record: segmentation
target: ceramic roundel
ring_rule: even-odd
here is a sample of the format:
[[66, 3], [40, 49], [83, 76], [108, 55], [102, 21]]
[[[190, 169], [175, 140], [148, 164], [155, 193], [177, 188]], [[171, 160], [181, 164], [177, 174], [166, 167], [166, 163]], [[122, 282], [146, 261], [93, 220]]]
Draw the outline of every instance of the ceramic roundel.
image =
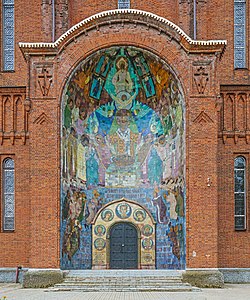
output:
[[104, 249], [106, 245], [106, 244], [105, 240], [101, 238], [97, 238], [94, 242], [94, 246], [98, 251], [99, 249], [99, 251]]
[[119, 204], [118, 204], [116, 208], [116, 215], [121, 219], [125, 219], [129, 218], [132, 212], [131, 206], [124, 202], [123, 202]]
[[94, 231], [97, 236], [103, 236], [106, 232], [106, 228], [102, 225], [99, 225], [95, 226], [95, 227]]
[[146, 214], [144, 210], [140, 209], [137, 209], [135, 210], [133, 215], [135, 220], [138, 222], [143, 222], [145, 220], [146, 216]]
[[105, 209], [101, 214], [101, 217], [103, 221], [108, 222], [112, 221], [114, 217], [114, 215], [113, 211], [109, 209]]

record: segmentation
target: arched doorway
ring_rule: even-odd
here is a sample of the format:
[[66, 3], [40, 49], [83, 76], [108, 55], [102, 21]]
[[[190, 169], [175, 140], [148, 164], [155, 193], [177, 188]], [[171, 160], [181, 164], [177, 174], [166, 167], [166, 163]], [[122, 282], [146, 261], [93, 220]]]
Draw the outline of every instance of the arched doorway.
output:
[[155, 223], [152, 216], [148, 210], [134, 201], [123, 198], [122, 199], [109, 203], [102, 208], [92, 223], [92, 269], [155, 269], [155, 248], [156, 244], [155, 237], [156, 233], [155, 228]]
[[110, 269], [138, 269], [138, 233], [136, 228], [131, 223], [125, 222], [117, 223], [113, 225], [110, 231]]

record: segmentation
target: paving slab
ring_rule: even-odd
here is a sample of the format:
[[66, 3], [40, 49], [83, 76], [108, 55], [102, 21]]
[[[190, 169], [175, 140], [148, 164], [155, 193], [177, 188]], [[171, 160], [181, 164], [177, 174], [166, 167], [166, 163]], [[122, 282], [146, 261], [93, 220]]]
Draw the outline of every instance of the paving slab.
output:
[[6, 296], [5, 300], [225, 300], [250, 300], [250, 284], [235, 284], [225, 285], [225, 288], [221, 289], [201, 289], [200, 291], [192, 292], [101, 292], [49, 292], [48, 289], [23, 289], [20, 284], [0, 284], [0, 300], [4, 299]]

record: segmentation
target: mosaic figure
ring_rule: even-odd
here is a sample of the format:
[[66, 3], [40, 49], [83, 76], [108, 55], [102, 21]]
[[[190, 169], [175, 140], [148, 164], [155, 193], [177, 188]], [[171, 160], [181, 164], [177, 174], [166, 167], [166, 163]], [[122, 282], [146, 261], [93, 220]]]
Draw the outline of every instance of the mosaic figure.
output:
[[87, 209], [86, 224], [89, 225], [93, 220], [96, 214], [99, 210], [101, 207], [101, 201], [99, 192], [96, 190], [94, 190], [93, 193], [93, 195], [91, 199], [87, 204]]
[[131, 115], [130, 111], [126, 110], [119, 110], [116, 115], [117, 130], [113, 133], [109, 135], [109, 141], [111, 146], [112, 146], [111, 150], [113, 155], [112, 160], [118, 167], [125, 167], [129, 165], [133, 165], [135, 162], [136, 149], [136, 145], [138, 141], [138, 133], [134, 132], [130, 129], [130, 121]]
[[130, 206], [131, 205], [129, 205], [125, 203], [121, 203], [117, 205], [116, 210], [116, 214], [119, 218], [124, 219], [126, 219], [130, 217], [132, 210]]
[[172, 243], [172, 250], [174, 255], [179, 259], [180, 259], [180, 243], [178, 239], [178, 228], [177, 224], [176, 226], [171, 226], [170, 224], [170, 232], [168, 233], [168, 237], [169, 237]]
[[181, 189], [180, 187], [177, 187], [176, 198], [177, 203], [176, 205], [176, 209], [175, 209], [178, 216], [183, 217], [184, 215], [184, 201]]
[[102, 225], [97, 225], [94, 230], [95, 234], [98, 236], [103, 236], [106, 232], [106, 228]]
[[175, 193], [169, 190], [168, 193], [168, 195], [164, 194], [166, 201], [166, 202], [170, 203], [170, 219], [174, 219], [176, 220], [178, 216], [176, 212], [176, 206], [177, 202], [176, 200]]
[[153, 240], [150, 238], [146, 238], [142, 240], [142, 247], [146, 250], [151, 250], [154, 244]]
[[86, 160], [87, 148], [89, 144], [89, 140], [87, 136], [83, 134], [80, 139], [80, 143], [78, 144], [77, 151], [77, 178], [83, 182], [84, 184], [86, 181]]
[[133, 85], [133, 83], [130, 74], [128, 70], [128, 62], [126, 58], [124, 57], [120, 57], [117, 61], [116, 63], [117, 71], [113, 77], [112, 79], [112, 83], [115, 87], [115, 91], [117, 95], [118, 94], [121, 92], [126, 92], [130, 93], [132, 89]]
[[136, 209], [134, 212], [133, 216], [136, 221], [139, 222], [143, 222], [145, 220], [146, 216], [146, 215], [145, 211], [140, 209]]
[[167, 215], [167, 207], [164, 201], [162, 196], [159, 193], [159, 189], [156, 187], [155, 186], [154, 193], [154, 198], [151, 200], [154, 206], [156, 206], [157, 212], [157, 218], [159, 223], [164, 224], [168, 224], [169, 220], [169, 218]]
[[109, 209], [105, 209], [102, 213], [101, 216], [102, 220], [106, 222], [109, 222], [113, 220], [114, 216], [114, 215], [113, 211]]
[[76, 171], [77, 153], [77, 133], [74, 127], [71, 127], [67, 142], [68, 150], [67, 152], [68, 156], [67, 160], [68, 162], [68, 176], [72, 177], [70, 178], [75, 178], [76, 176]]
[[148, 236], [147, 237], [152, 235], [153, 231], [153, 227], [152, 226], [147, 224], [148, 225], [143, 226], [142, 230], [141, 231], [144, 236]]
[[101, 238], [97, 238], [94, 242], [94, 247], [98, 250], [100, 251], [104, 249], [106, 245], [106, 244], [105, 240]]

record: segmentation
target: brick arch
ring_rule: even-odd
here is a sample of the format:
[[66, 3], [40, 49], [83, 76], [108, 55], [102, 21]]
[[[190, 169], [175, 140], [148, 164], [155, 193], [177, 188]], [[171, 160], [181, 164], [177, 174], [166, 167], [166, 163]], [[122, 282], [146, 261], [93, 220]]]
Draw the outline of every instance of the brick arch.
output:
[[[146, 50], [162, 60], [169, 66], [173, 73], [180, 83], [183, 91], [183, 96], [188, 94], [187, 87], [188, 89], [191, 74], [187, 71], [187, 67], [190, 63], [190, 60], [185, 50], [181, 49], [179, 44], [162, 36], [154, 29], [150, 33], [143, 27], [137, 25], [137, 33], [129, 30], [129, 29], [125, 32], [119, 34], [110, 32], [105, 36], [99, 36], [97, 32], [92, 32], [89, 36], [81, 37], [76, 43], [71, 44], [60, 53], [57, 58], [59, 62], [58, 65], [58, 87], [59, 95], [63, 94], [63, 90], [67, 80], [81, 62], [97, 52], [113, 46], [132, 46], [137, 47], [142, 50]], [[144, 34], [148, 36], [141, 38], [141, 33], [144, 28]], [[106, 30], [109, 30], [108, 25]], [[62, 98], [60, 95], [59, 100]]]
[[[224, 52], [226, 45], [226, 41], [222, 40], [215, 40], [203, 41], [193, 40], [180, 28], [170, 21], [157, 15], [144, 11], [130, 9], [132, 10], [112, 10], [101, 12], [83, 20], [72, 27], [53, 43], [18, 43], [21, 49], [25, 55], [38, 52], [38, 51], [55, 57], [54, 61], [57, 65], [57, 88], [58, 94], [62, 95], [63, 90], [65, 83], [65, 78], [68, 78], [79, 63], [95, 52], [108, 47], [120, 45], [129, 45], [138, 47], [149, 51], [161, 58], [171, 67], [181, 83], [186, 97], [188, 97], [190, 80], [190, 70], [192, 61], [196, 60], [200, 54], [211, 54], [220, 57]], [[192, 59], [189, 54], [193, 55]]]

